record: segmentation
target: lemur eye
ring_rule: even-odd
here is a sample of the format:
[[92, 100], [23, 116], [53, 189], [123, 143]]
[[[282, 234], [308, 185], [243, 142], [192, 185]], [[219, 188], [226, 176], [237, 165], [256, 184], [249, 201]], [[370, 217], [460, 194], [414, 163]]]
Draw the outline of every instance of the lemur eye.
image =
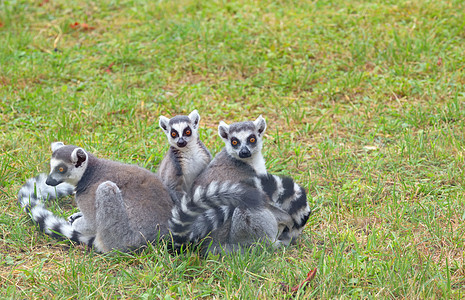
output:
[[256, 141], [257, 140], [253, 137], [252, 136], [249, 140], [250, 143], [255, 143]]
[[238, 141], [236, 140], [232, 140], [231, 143], [234, 147], [235, 146], [238, 144]]
[[173, 138], [177, 137], [177, 132], [175, 131], [173, 131], [172, 130], [171, 135]]
[[63, 167], [59, 167], [58, 171], [61, 173], [65, 170], [64, 169]]
[[185, 133], [186, 136], [190, 136], [191, 135], [191, 131], [190, 130], [186, 130]]

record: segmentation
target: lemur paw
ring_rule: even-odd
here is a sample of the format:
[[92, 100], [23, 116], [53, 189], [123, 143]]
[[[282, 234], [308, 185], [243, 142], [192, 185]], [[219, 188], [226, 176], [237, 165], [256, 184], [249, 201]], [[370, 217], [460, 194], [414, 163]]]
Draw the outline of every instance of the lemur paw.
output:
[[76, 220], [81, 217], [83, 216], [82, 212], [78, 212], [76, 213], [75, 213], [68, 217], [68, 222], [71, 224]]

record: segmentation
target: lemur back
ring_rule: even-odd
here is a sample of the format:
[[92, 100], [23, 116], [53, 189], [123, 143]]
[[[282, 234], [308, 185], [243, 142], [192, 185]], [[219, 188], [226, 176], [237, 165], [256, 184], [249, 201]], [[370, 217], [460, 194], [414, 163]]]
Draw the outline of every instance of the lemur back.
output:
[[210, 162], [212, 157], [205, 145], [200, 141], [198, 132], [200, 117], [196, 109], [187, 116], [176, 116], [170, 119], [163, 116], [160, 117], [159, 124], [167, 136], [170, 146], [168, 151], [161, 163], [157, 174], [159, 175], [165, 185], [171, 189], [178, 192], [183, 192], [190, 193], [193, 182], [197, 177], [206, 167]]

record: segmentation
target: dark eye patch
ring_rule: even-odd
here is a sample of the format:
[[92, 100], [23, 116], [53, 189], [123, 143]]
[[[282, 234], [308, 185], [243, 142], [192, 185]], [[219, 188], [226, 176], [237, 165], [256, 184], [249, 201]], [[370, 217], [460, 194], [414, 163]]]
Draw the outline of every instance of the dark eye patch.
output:
[[183, 132], [183, 136], [190, 136], [192, 135], [192, 131], [190, 127], [189, 126], [185, 128]]
[[59, 173], [63, 173], [62, 174], [67, 172], [68, 168], [65, 164], [61, 164], [55, 167], [55, 171]]
[[250, 135], [247, 139], [247, 142], [250, 144], [255, 144], [257, 141], [257, 139], [255, 135], [254, 134]]
[[231, 145], [235, 148], [239, 147], [240, 145], [240, 141], [236, 138], [232, 137], [234, 138], [231, 138]]
[[176, 138], [178, 136], [178, 132], [176, 130], [172, 129], [170, 134], [172, 138]]

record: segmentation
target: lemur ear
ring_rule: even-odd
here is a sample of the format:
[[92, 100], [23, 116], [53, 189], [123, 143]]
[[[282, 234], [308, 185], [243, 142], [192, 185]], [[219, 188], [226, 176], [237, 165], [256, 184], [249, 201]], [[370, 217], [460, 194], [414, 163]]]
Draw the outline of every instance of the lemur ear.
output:
[[227, 140], [229, 135], [229, 125], [222, 121], [220, 121], [218, 129], [218, 132], [221, 138], [224, 138], [222, 139]]
[[168, 117], [160, 116], [159, 122], [159, 126], [166, 132], [167, 132], [167, 130], [169, 122], [170, 119], [166, 118]]
[[81, 148], [75, 148], [71, 154], [71, 160], [75, 167], [80, 167], [84, 161], [85, 162], [87, 159], [87, 153]]
[[259, 135], [261, 136], [264, 132], [266, 128], [266, 122], [264, 118], [263, 118], [261, 114], [257, 119], [253, 122], [258, 131]]
[[200, 119], [200, 115], [199, 115], [197, 110], [195, 110], [191, 112], [188, 117], [190, 117], [189, 118], [193, 124], [194, 129], [197, 129], [199, 124]]
[[52, 152], [54, 152], [60, 148], [64, 146], [64, 143], [60, 142], [54, 142], [52, 143], [51, 144], [51, 148]]

